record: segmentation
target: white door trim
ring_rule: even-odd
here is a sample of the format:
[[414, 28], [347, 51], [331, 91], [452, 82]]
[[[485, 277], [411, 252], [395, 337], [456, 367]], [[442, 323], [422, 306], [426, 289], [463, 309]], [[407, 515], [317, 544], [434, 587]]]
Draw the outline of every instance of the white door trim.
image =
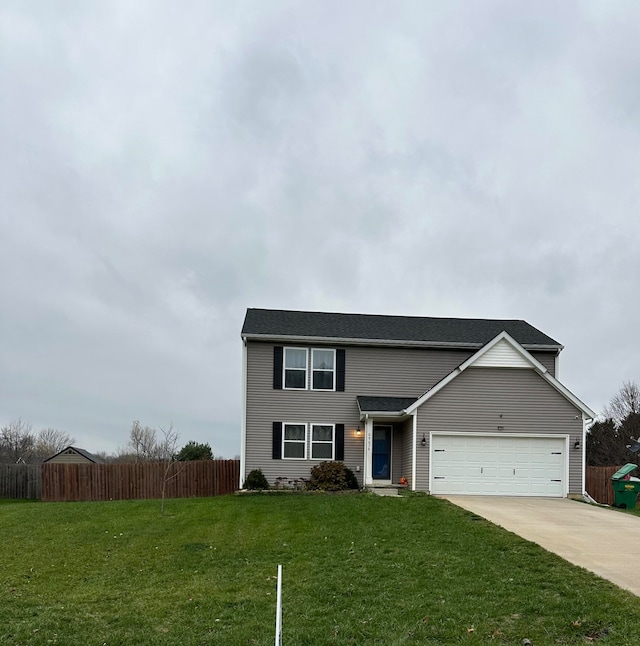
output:
[[[393, 424], [387, 423], [372, 423], [370, 450], [368, 466], [371, 477], [370, 485], [387, 485], [392, 484], [393, 453], [394, 429]], [[373, 452], [372, 448], [373, 444], [373, 431], [375, 427], [384, 428], [388, 428], [390, 432], [389, 461], [389, 478], [385, 479], [373, 478], [373, 466], [372, 464]]]
[[372, 458], [372, 438], [373, 422], [368, 416], [365, 420], [365, 442], [364, 477], [364, 481], [365, 485], [371, 485], [373, 484], [371, 476], [372, 468], [371, 470]]

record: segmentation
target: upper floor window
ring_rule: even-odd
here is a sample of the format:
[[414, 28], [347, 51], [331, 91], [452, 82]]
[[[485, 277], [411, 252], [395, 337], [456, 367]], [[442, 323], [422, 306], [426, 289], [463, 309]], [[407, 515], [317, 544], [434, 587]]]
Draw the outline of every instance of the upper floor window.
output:
[[307, 389], [307, 384], [306, 378], [307, 374], [307, 362], [308, 352], [306, 348], [284, 348], [284, 359], [283, 363], [284, 377], [284, 387], [294, 389]]
[[286, 347], [273, 345], [273, 388], [279, 390], [283, 389], [328, 391], [345, 392], [345, 348], [336, 349], [322, 348]]
[[335, 350], [331, 349], [312, 349], [312, 388], [315, 390], [335, 390]]

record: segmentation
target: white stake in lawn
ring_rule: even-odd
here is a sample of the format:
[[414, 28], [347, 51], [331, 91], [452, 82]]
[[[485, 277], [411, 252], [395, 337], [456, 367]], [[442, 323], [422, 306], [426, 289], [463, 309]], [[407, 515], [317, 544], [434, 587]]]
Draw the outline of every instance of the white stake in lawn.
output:
[[276, 623], [275, 646], [282, 646], [282, 565], [278, 565], [277, 576], [277, 596], [276, 619]]

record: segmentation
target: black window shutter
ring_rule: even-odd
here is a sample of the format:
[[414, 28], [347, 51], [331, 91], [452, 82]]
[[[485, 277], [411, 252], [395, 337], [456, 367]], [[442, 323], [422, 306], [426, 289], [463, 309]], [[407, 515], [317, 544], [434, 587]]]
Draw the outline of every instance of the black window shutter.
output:
[[345, 349], [336, 349], [336, 391], [344, 392], [345, 388]]
[[344, 461], [344, 432], [345, 428], [344, 424], [335, 424], [335, 457], [336, 461]]
[[283, 359], [283, 346], [274, 346], [273, 361], [273, 389], [282, 389]]
[[282, 422], [273, 422], [272, 443], [272, 459], [282, 459]]

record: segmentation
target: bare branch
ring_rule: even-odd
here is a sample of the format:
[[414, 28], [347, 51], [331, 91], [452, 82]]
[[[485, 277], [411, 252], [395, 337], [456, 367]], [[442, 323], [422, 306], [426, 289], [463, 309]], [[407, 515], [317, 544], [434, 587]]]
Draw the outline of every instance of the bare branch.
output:
[[51, 428], [46, 428], [39, 431], [35, 439], [35, 452], [39, 459], [43, 460], [61, 451], [65, 448], [75, 443], [75, 438], [64, 432]]
[[132, 425], [130, 433], [130, 439], [128, 445], [136, 457], [136, 461], [147, 461], [159, 459], [157, 442], [155, 430], [149, 427], [143, 427], [139, 421], [135, 420]]
[[604, 417], [613, 419], [617, 427], [620, 427], [627, 418], [632, 414], [640, 414], [640, 387], [635, 381], [624, 381], [618, 393], [613, 396], [608, 405], [604, 407]]
[[30, 463], [35, 459], [35, 439], [33, 434], [31, 425], [20, 418], [18, 418], [0, 429], [0, 461], [11, 462], [11, 463], [22, 462]]

